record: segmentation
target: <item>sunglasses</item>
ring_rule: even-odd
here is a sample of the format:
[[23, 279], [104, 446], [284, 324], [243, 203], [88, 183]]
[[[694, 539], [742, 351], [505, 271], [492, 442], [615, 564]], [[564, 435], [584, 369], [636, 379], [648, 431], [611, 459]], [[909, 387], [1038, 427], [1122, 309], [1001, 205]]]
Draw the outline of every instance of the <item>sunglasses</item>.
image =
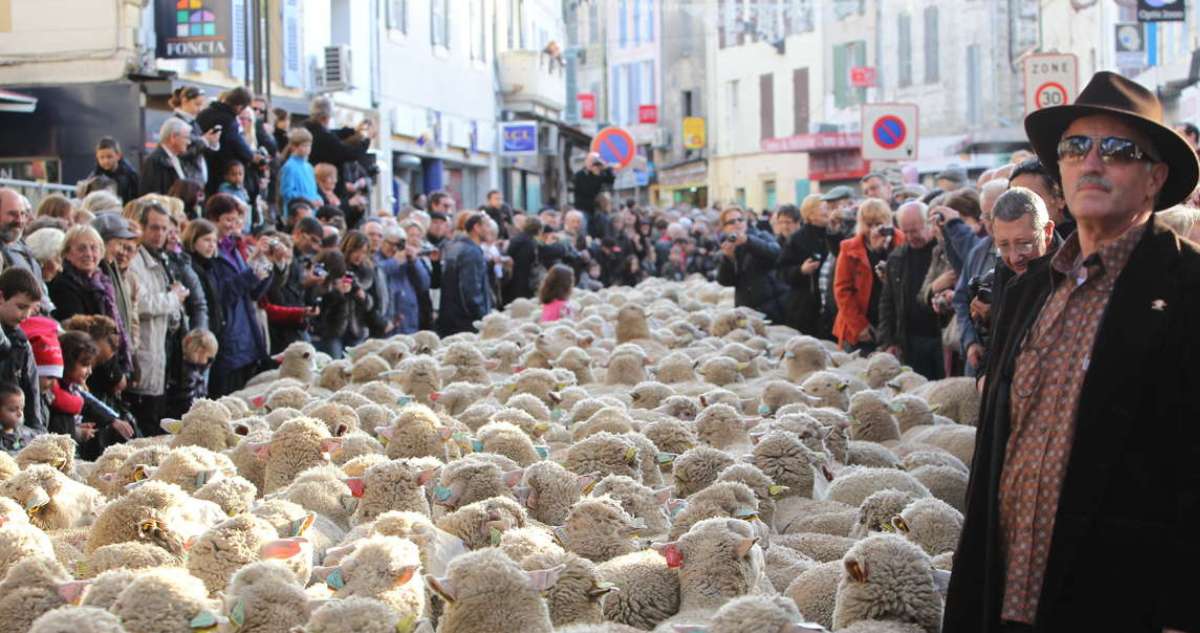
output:
[[1089, 154], [1094, 145], [1098, 144], [1099, 157], [1106, 163], [1115, 162], [1126, 163], [1138, 161], [1160, 162], [1141, 148], [1132, 140], [1116, 136], [1094, 137], [1079, 135], [1064, 137], [1057, 146], [1057, 153], [1060, 161], [1081, 161]]
[[738, 217], [740, 218], [735, 218], [728, 220], [724, 223], [724, 226], [728, 226], [738, 224], [744, 222], [744, 218]]

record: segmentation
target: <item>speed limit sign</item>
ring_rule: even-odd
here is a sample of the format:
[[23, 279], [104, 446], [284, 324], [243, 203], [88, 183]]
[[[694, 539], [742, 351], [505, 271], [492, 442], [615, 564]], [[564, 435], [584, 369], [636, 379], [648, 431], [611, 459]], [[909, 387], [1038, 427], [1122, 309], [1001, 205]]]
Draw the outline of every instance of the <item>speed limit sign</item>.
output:
[[1077, 94], [1078, 78], [1078, 65], [1076, 56], [1072, 54], [1044, 54], [1042, 55], [1031, 55], [1026, 58], [1024, 64], [1025, 96], [1026, 115], [1041, 108], [1065, 105], [1073, 102]]

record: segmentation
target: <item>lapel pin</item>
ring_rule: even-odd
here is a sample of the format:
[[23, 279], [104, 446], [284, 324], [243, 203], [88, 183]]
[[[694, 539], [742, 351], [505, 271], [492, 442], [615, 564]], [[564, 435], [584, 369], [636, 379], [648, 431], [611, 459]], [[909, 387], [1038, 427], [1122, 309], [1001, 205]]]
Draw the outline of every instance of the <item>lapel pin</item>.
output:
[[1159, 311], [1165, 311], [1167, 304], [1165, 300], [1161, 299], [1156, 299], [1152, 301], [1151, 306], [1152, 310]]

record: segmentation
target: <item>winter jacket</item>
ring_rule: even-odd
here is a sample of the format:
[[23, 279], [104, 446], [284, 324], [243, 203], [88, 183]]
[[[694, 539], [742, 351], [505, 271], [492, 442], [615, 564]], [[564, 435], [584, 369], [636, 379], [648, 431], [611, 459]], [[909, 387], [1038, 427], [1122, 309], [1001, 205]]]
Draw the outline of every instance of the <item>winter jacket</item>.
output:
[[488, 287], [487, 265], [481, 247], [466, 236], [460, 236], [446, 246], [443, 257], [442, 288], [437, 330], [443, 336], [466, 331], [474, 331], [474, 323], [492, 310], [491, 296]]
[[720, 285], [735, 287], [735, 305], [749, 307], [764, 313], [775, 322], [782, 322], [784, 286], [778, 280], [774, 272], [780, 255], [780, 246], [773, 236], [751, 228], [747, 230], [747, 241], [735, 249], [733, 260], [722, 255], [718, 264], [717, 281]]
[[534, 270], [537, 265], [540, 246], [535, 238], [522, 231], [512, 238], [508, 247], [507, 254], [513, 261], [512, 272], [505, 284], [502, 295], [504, 305], [517, 298], [531, 298], [535, 296], [537, 290], [532, 285], [537, 282], [534, 278]]
[[[313, 165], [328, 163], [336, 167], [340, 176], [344, 164], [359, 160], [365, 153], [369, 145], [369, 141], [355, 145], [345, 143], [332, 131], [314, 120], [310, 119], [304, 123], [304, 127], [309, 131], [313, 138], [312, 148], [308, 161]], [[339, 197], [346, 194], [343, 179], [339, 178], [335, 191]]]
[[44, 281], [40, 264], [23, 241], [19, 239], [8, 243], [0, 243], [0, 255], [3, 259], [3, 270], [12, 267], [25, 269], [32, 273], [38, 284], [43, 290], [43, 297], [40, 303], [43, 315], [53, 312], [54, 305], [50, 298]]
[[[287, 269], [273, 277], [266, 299], [271, 305], [289, 308], [302, 308], [306, 306], [308, 297], [302, 281], [313, 265], [312, 256], [294, 249], [292, 259]], [[299, 322], [289, 321], [270, 320], [269, 327], [272, 353], [278, 353], [293, 342], [307, 339], [304, 322], [302, 318]]]
[[224, 324], [217, 357], [214, 362], [213, 371], [237, 370], [264, 360], [268, 354], [265, 334], [259, 324], [255, 303], [269, 290], [274, 272], [262, 279], [244, 260], [237, 245], [223, 239], [217, 255], [212, 258], [210, 270], [214, 288], [223, 312]]
[[196, 122], [202, 131], [210, 130], [217, 125], [222, 125], [218, 150], [206, 152], [208, 175], [205, 191], [211, 195], [216, 192], [223, 179], [226, 165], [232, 160], [239, 160], [246, 166], [247, 180], [251, 178], [251, 163], [256, 156], [254, 148], [249, 147], [242, 135], [241, 126], [231, 106], [220, 101], [213, 101], [197, 115]]
[[807, 335], [818, 336], [820, 332], [821, 298], [819, 279], [820, 267], [808, 274], [802, 272], [802, 265], [810, 258], [823, 263], [830, 255], [827, 242], [827, 233], [824, 227], [806, 224], [792, 234], [783, 245], [779, 261], [779, 276], [790, 288], [786, 305], [784, 323]]
[[377, 257], [377, 267], [385, 278], [389, 294], [388, 309], [386, 316], [391, 333], [401, 333], [410, 334], [420, 330], [420, 308], [418, 298], [421, 293], [428, 293], [430, 285], [430, 272], [424, 261], [419, 258], [410, 262], [400, 262], [393, 258]]
[[128, 161], [122, 157], [114, 170], [105, 170], [97, 164], [89, 175], [89, 178], [101, 176], [111, 179], [117, 184], [117, 193], [123, 202], [128, 202], [138, 197], [139, 193], [139, 174]]
[[[972, 344], [987, 344], [981, 338], [971, 318], [969, 309], [970, 301], [969, 284], [972, 279], [983, 275], [994, 268], [999, 260], [996, 254], [992, 238], [989, 236], [980, 241], [970, 253], [959, 275], [952, 301], [960, 333], [961, 349], [965, 355]], [[972, 375], [969, 370], [968, 375]]]
[[39, 376], [31, 346], [23, 330], [18, 327], [10, 328], [4, 325], [0, 330], [0, 381], [13, 383], [21, 388], [25, 396], [24, 425], [39, 433], [46, 432], [48, 422], [39, 403], [40, 397]]
[[[165, 195], [179, 178], [179, 174], [176, 171], [166, 150], [160, 145], [147, 155], [142, 164], [140, 180], [140, 195], [145, 195], [151, 193]], [[183, 158], [179, 157], [181, 167], [184, 171], [184, 178], [189, 177], [183, 163]]]
[[167, 265], [172, 277], [180, 282], [190, 292], [184, 304], [188, 319], [187, 326], [189, 330], [200, 329], [209, 329], [209, 304], [201, 282], [191, 262], [191, 256], [186, 253], [169, 251], [165, 253]]
[[574, 203], [575, 208], [583, 212], [587, 217], [589, 228], [589, 234], [595, 236], [591, 226], [593, 213], [595, 209], [596, 197], [604, 190], [612, 187], [615, 181], [615, 174], [611, 168], [605, 168], [597, 175], [586, 169], [581, 169], [573, 175]]
[[378, 268], [365, 262], [360, 266], [349, 266], [348, 273], [354, 277], [355, 288], [361, 288], [364, 292], [365, 300], [356, 304], [356, 311], [353, 317], [354, 323], [352, 328], [358, 338], [373, 337], [383, 337], [389, 326], [385, 316], [389, 310], [388, 302], [390, 298], [383, 274]]
[[[898, 345], [906, 354], [911, 353], [910, 347], [909, 316], [911, 310], [928, 322], [930, 329], [939, 332], [938, 319], [928, 301], [921, 300], [920, 286], [913, 286], [910, 271], [919, 265], [917, 254], [913, 252], [911, 244], [905, 244], [893, 250], [886, 261], [879, 307], [879, 342], [881, 346]], [[936, 245], [929, 244], [929, 263], [920, 270], [919, 280], [923, 282], [934, 260], [933, 251]]]
[[16, 455], [38, 435], [33, 429], [24, 425], [15, 428], [11, 433], [0, 430], [0, 450], [12, 456]]
[[[857, 345], [861, 331], [871, 326], [868, 314], [875, 274], [870, 263], [864, 236], [856, 236], [841, 242], [836, 267], [834, 283], [834, 291], [838, 312], [834, 322], [833, 333], [840, 346]], [[904, 243], [903, 233], [896, 231], [893, 246], [898, 246]]]
[[321, 197], [318, 191], [313, 166], [303, 158], [294, 155], [288, 158], [280, 168], [278, 177], [281, 202], [280, 209], [286, 219], [288, 206], [290, 200], [299, 199], [311, 201]]
[[102, 262], [97, 274], [108, 278], [101, 285], [112, 286], [112, 311], [106, 307], [105, 292], [85, 279], [69, 262], [64, 261], [64, 269], [49, 283], [49, 294], [56, 306], [51, 315], [61, 323], [76, 315], [102, 315], [111, 318], [117, 327], [120, 343], [117, 358], [121, 371], [127, 375], [133, 372], [133, 354], [134, 342], [131, 338], [131, 327], [126, 314], [122, 312], [126, 298], [120, 277], [113, 279], [112, 274], [120, 275], [118, 271], [106, 261]]
[[140, 395], [156, 396], [164, 394], [167, 353], [178, 353], [176, 349], [168, 349], [168, 338], [172, 335], [177, 335], [185, 320], [183, 306], [176, 295], [170, 291], [173, 280], [162, 259], [141, 246], [134, 258], [128, 272], [138, 285], [137, 310], [140, 320], [140, 329], [135, 358], [138, 369], [137, 382], [129, 386], [129, 392]]

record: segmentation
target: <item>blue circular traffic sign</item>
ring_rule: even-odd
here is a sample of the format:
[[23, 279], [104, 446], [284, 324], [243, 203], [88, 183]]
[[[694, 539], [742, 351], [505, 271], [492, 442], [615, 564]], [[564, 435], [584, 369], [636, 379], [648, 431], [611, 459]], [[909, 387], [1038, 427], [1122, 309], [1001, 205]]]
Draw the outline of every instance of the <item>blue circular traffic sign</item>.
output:
[[890, 150], [900, 147], [907, 137], [907, 129], [902, 119], [894, 115], [885, 115], [876, 120], [872, 128], [872, 133], [875, 143], [882, 148]]
[[633, 160], [636, 150], [636, 145], [633, 138], [625, 129], [610, 127], [600, 131], [595, 137], [591, 147], [592, 151], [598, 153], [600, 157], [606, 164], [622, 168], [628, 166]]

